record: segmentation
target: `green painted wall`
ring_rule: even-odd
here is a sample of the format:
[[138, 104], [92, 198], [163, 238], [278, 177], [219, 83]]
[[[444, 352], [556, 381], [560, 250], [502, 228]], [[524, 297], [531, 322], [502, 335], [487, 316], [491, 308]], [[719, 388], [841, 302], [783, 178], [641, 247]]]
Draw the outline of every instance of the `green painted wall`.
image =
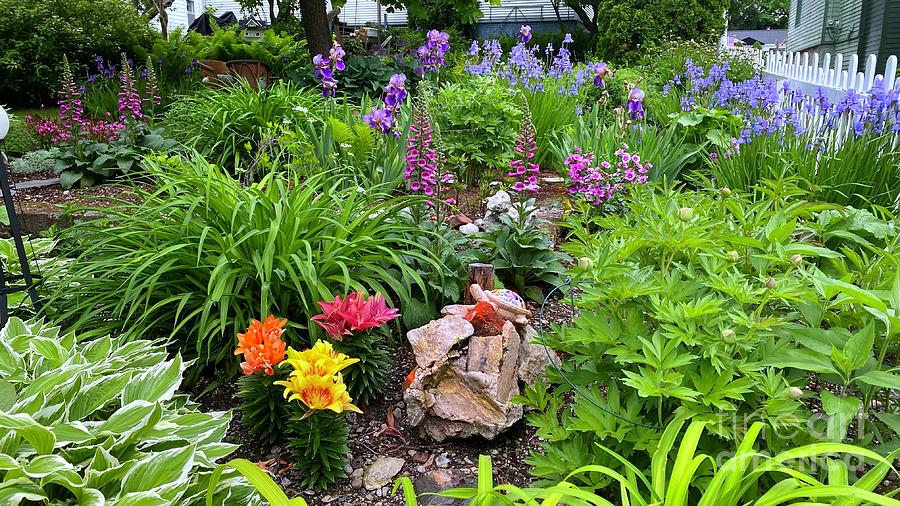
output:
[[825, 15], [826, 0], [791, 0], [787, 41], [787, 51], [797, 51], [801, 52], [816, 48], [821, 45]]

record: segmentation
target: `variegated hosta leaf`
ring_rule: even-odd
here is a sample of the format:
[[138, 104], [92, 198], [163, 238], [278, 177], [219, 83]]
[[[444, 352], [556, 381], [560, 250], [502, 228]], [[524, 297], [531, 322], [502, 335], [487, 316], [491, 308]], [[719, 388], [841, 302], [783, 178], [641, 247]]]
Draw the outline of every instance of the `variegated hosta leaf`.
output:
[[[131, 341], [105, 337], [86, 342], [42, 323], [12, 318], [0, 332], [0, 435], [0, 473], [5, 479], [0, 485], [0, 504], [13, 505], [28, 501], [88, 505], [143, 506], [147, 505], [204, 504], [215, 462], [229, 455], [236, 446], [222, 442], [230, 422], [231, 412], [200, 413], [197, 404], [177, 393], [186, 365], [178, 354], [170, 359], [159, 342]], [[252, 487], [232, 472], [216, 485], [216, 504], [252, 505], [262, 503]]]

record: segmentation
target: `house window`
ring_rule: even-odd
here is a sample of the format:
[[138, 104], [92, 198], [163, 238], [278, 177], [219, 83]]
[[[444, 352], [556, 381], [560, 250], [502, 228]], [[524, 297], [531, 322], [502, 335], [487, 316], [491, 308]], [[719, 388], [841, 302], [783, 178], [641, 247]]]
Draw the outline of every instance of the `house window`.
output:
[[795, 15], [795, 27], [796, 27], [800, 26], [801, 20], [802, 6], [803, 0], [797, 0], [797, 5]]
[[187, 18], [188, 24], [192, 24], [195, 19], [195, 0], [186, 0], [186, 4]]

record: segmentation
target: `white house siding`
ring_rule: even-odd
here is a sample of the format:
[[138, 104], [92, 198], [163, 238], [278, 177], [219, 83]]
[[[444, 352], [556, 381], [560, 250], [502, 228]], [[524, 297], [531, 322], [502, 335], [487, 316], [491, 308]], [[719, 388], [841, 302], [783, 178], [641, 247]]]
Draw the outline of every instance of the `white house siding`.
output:
[[[377, 8], [375, 0], [347, 0], [341, 9], [340, 20], [345, 23], [352, 26], [361, 26], [367, 24], [377, 24]], [[386, 7], [382, 7], [382, 18], [388, 25], [397, 26], [407, 25], [407, 13], [405, 9], [400, 9], [389, 13]]]
[[[493, 6], [487, 1], [482, 1], [478, 3], [485, 17], [480, 20], [480, 24], [506, 23], [527, 23], [556, 22], [556, 16], [550, 0], [503, 0], [501, 6]], [[347, 0], [342, 9], [341, 20], [353, 26], [358, 26], [377, 23], [376, 6], [375, 0]], [[405, 10], [397, 10], [391, 13], [383, 6], [382, 11], [383, 20], [389, 25], [405, 25], [407, 21], [407, 14]], [[576, 21], [577, 17], [571, 9], [562, 6], [559, 13], [564, 21]]]

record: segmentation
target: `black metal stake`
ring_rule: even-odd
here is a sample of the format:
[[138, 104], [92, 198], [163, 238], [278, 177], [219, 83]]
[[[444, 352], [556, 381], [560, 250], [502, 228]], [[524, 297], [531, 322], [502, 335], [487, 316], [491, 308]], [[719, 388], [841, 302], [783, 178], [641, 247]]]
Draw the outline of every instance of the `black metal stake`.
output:
[[[8, 171], [8, 164], [5, 154], [0, 151], [0, 190], [8, 216], [11, 235], [14, 241], [18, 258], [22, 271], [21, 275], [7, 275], [0, 261], [0, 325], [5, 325], [9, 318], [8, 295], [15, 292], [26, 291], [32, 302], [39, 317], [43, 311], [43, 306], [37, 294], [31, 274], [28, 260], [13, 200]], [[8, 284], [8, 282], [22, 280], [25, 284]], [[2, 140], [0, 140], [0, 147], [2, 147]]]

